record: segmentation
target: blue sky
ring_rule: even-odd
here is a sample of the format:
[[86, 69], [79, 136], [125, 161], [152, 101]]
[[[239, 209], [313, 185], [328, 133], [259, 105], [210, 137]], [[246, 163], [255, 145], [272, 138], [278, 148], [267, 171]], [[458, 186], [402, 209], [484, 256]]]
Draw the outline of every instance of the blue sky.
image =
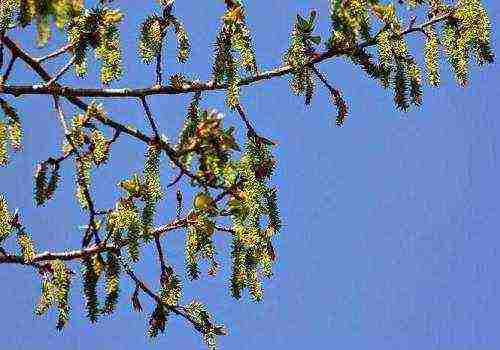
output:
[[[217, 320], [226, 324], [231, 335], [220, 339], [220, 349], [300, 349], [307, 345], [348, 349], [492, 349], [500, 347], [497, 316], [500, 305], [498, 229], [500, 225], [498, 139], [500, 124], [495, 111], [500, 94], [498, 65], [472, 70], [471, 85], [466, 89], [456, 87], [448, 70], [444, 71], [441, 89], [425, 89], [424, 107], [403, 115], [395, 110], [391, 94], [341, 59], [321, 64], [321, 69], [341, 88], [350, 105], [350, 116], [343, 128], [334, 127], [334, 112], [325, 90], [319, 88], [311, 107], [304, 107], [303, 100], [290, 94], [286, 77], [242, 89], [242, 102], [260, 133], [280, 142], [276, 150], [279, 164], [275, 177], [285, 227], [276, 242], [278, 259], [273, 280], [265, 282], [265, 301], [255, 305], [246, 294], [240, 302], [231, 299], [228, 288], [228, 239], [220, 235], [216, 240], [224, 266], [217, 278], [185, 283], [184, 303], [197, 296], [209, 306]], [[204, 348], [199, 335], [181, 319], [172, 318], [165, 335], [153, 341], [146, 337], [146, 316], [132, 312], [129, 300], [132, 286], [124, 277], [118, 313], [92, 326], [84, 317], [80, 283], [76, 280], [72, 298], [73, 317], [67, 329], [60, 333], [55, 330], [55, 312], [40, 319], [33, 317], [33, 309], [40, 289], [35, 271], [17, 266], [0, 266], [1, 344], [6, 349], [141, 349], [172, 346], [193, 349]], [[69, 163], [63, 166], [63, 181], [53, 202], [37, 210], [32, 200], [32, 178], [36, 164], [59, 151], [62, 133], [47, 97], [20, 97], [15, 103], [23, 117], [25, 129], [25, 151], [0, 173], [0, 191], [6, 195], [12, 207], [19, 207], [24, 221], [42, 251], [77, 247], [80, 241], [78, 227], [85, 222], [74, 196], [73, 171]], [[327, 1], [271, 1], [248, 2], [247, 17], [253, 33], [258, 62], [262, 70], [277, 66], [287, 45], [295, 14], [318, 9], [321, 34], [326, 35], [328, 27]], [[187, 66], [174, 63], [172, 40], [169, 45], [168, 75], [177, 72], [196, 72], [203, 81], [209, 77], [212, 60], [212, 48], [224, 2], [177, 1], [176, 12], [184, 21], [192, 39], [192, 58]], [[94, 173], [93, 193], [99, 193], [99, 207], [111, 207], [120, 194], [115, 182], [142, 168], [144, 145], [124, 138], [116, 146], [109, 165]], [[153, 83], [153, 68], [141, 66], [136, 59], [137, 28], [155, 2], [117, 1], [127, 11], [122, 29], [125, 75], [115, 86], [144, 86]], [[175, 140], [190, 96], [151, 97], [151, 104], [163, 132]], [[104, 102], [112, 118], [148, 130], [137, 100]], [[167, 238], [167, 257], [183, 272], [183, 232], [177, 231]], [[213, 93], [205, 97], [203, 107], [215, 107], [227, 113], [226, 123], [241, 126], [237, 116], [224, 110], [224, 94]], [[34, 49], [32, 32], [16, 33], [12, 36], [37, 56], [60, 46], [61, 36], [44, 50]], [[146, 253], [137, 270], [152, 284], [158, 271], [153, 253]], [[70, 74], [62, 80], [67, 84], [97, 85], [94, 65], [83, 83]], [[484, 0], [495, 28], [499, 24], [500, 3]], [[20, 65], [13, 71], [16, 83], [31, 82], [34, 77]], [[175, 212], [174, 190], [162, 205], [166, 219]], [[164, 165], [164, 178], [167, 182], [174, 173]], [[70, 105], [64, 105], [68, 116], [76, 112]], [[493, 46], [497, 47], [498, 31], [493, 30]], [[150, 313], [153, 307], [143, 298], [145, 309]]]

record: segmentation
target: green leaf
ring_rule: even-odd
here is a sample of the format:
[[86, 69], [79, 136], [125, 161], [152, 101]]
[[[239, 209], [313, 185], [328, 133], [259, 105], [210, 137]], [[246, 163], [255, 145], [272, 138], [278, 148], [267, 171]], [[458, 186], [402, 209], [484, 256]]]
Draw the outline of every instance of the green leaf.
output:
[[316, 18], [317, 13], [314, 9], [313, 11], [311, 11], [309, 20], [309, 24], [312, 25], [313, 25], [314, 22]]
[[299, 25], [303, 26], [308, 24], [306, 20], [299, 14], [297, 14], [297, 20], [299, 24]]
[[308, 39], [317, 45], [319, 45], [321, 42], [321, 37], [319, 36], [312, 36]]
[[309, 26], [309, 22], [304, 19], [303, 17], [298, 14], [297, 13], [298, 26], [300, 30], [306, 32]]

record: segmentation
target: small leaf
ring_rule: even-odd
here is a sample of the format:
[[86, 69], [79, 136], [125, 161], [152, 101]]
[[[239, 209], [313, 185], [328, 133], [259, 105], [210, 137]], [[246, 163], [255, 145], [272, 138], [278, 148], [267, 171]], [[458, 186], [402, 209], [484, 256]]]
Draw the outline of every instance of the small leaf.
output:
[[311, 24], [312, 26], [316, 18], [317, 14], [318, 13], [314, 10], [312, 10], [310, 14], [309, 22], [310, 26]]
[[299, 15], [297, 15], [298, 24], [298, 28], [299, 28], [301, 32], [308, 32], [312, 31], [313, 27], [313, 25], [312, 25], [302, 17]]
[[297, 20], [300, 26], [303, 27], [308, 25], [308, 22], [299, 14], [297, 14]]
[[319, 36], [312, 36], [308, 39], [317, 45], [319, 45], [321, 42], [321, 37]]

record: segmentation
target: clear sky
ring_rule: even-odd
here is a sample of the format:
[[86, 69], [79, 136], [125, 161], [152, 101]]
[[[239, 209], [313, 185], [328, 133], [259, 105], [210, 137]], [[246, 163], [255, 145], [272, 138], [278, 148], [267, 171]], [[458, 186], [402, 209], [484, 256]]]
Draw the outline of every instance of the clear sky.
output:
[[[395, 110], [390, 93], [340, 59], [320, 65], [334, 83], [343, 89], [352, 113], [343, 128], [334, 127], [334, 112], [325, 90], [319, 89], [310, 108], [289, 92], [287, 78], [244, 88], [242, 101], [260, 133], [280, 142], [276, 152], [279, 162], [276, 178], [285, 229], [276, 241], [278, 259], [273, 280], [265, 282], [265, 300], [257, 305], [249, 300], [247, 293], [241, 301], [231, 300], [228, 287], [228, 239], [220, 236], [216, 239], [224, 265], [218, 277], [185, 284], [184, 303], [197, 296], [209, 306], [217, 320], [226, 324], [231, 335], [220, 339], [220, 349], [301, 349], [305, 346], [338, 349], [499, 349], [498, 314], [500, 309], [499, 244], [498, 232], [500, 225], [498, 139], [500, 124], [497, 114], [500, 75], [497, 65], [472, 71], [472, 84], [466, 89], [456, 87], [447, 69], [443, 75], [443, 86], [437, 90], [425, 89], [424, 107], [403, 115]], [[92, 326], [84, 317], [80, 283], [76, 281], [72, 299], [73, 316], [68, 327], [61, 334], [55, 330], [55, 311], [39, 320], [32, 313], [39, 294], [38, 276], [32, 269], [9, 265], [0, 267], [1, 349], [140, 349], [159, 348], [198, 349], [204, 347], [198, 334], [182, 320], [172, 317], [165, 335], [153, 341], [146, 337], [147, 318], [131, 311], [129, 300], [132, 286], [124, 277], [118, 313]], [[76, 248], [80, 241], [78, 227], [86, 222], [73, 198], [73, 170], [69, 163], [63, 166], [63, 181], [54, 200], [42, 209], [34, 209], [32, 179], [36, 164], [58, 151], [62, 134], [47, 97], [20, 97], [16, 103], [25, 125], [25, 151], [0, 173], [0, 191], [6, 194], [12, 207], [19, 207], [26, 225], [38, 243], [39, 251]], [[258, 62], [262, 70], [277, 66], [286, 47], [296, 13], [319, 9], [320, 32], [326, 36], [328, 25], [327, 1], [248, 1], [248, 21], [253, 33]], [[184, 20], [192, 41], [192, 60], [183, 67], [174, 62], [172, 40], [168, 46], [167, 73], [196, 72], [201, 79], [208, 79], [212, 60], [212, 48], [223, 9], [223, 1], [178, 1], [175, 12]], [[142, 168], [144, 145], [124, 139], [116, 145], [110, 164], [94, 173], [94, 193], [99, 194], [98, 207], [111, 207], [120, 194], [115, 182]], [[116, 1], [127, 13], [122, 29], [126, 76], [114, 86], [144, 86], [153, 83], [153, 67], [144, 67], [136, 61], [137, 28], [155, 2], [124, 0]], [[163, 132], [173, 140], [177, 135], [189, 96], [152, 97], [152, 107]], [[148, 131], [137, 101], [109, 101], [104, 104], [112, 117]], [[183, 272], [183, 234], [180, 230], [168, 236], [167, 257]], [[33, 47], [33, 33], [11, 35], [37, 56], [60, 46], [61, 38], [42, 51]], [[147, 254], [137, 270], [151, 283], [156, 280], [157, 268], [152, 254]], [[492, 0], [485, 0], [494, 28], [499, 25], [500, 3]], [[205, 98], [202, 106], [223, 109], [224, 94], [214, 93]], [[95, 67], [91, 67], [90, 78], [82, 82], [70, 75], [63, 82], [96, 87]], [[33, 78], [20, 64], [14, 71], [15, 83], [31, 82]], [[162, 205], [166, 219], [174, 213], [174, 190]], [[228, 112], [226, 123], [240, 126], [237, 116]], [[175, 174], [165, 165], [165, 182]], [[64, 105], [68, 115], [77, 112], [70, 105]], [[493, 31], [493, 47], [497, 46], [498, 30]], [[143, 298], [144, 308], [150, 313], [153, 307]]]

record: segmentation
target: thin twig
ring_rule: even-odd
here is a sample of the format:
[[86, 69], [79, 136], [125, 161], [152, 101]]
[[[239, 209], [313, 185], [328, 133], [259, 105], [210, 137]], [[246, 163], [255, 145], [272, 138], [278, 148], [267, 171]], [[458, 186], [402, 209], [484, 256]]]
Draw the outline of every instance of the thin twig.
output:
[[342, 94], [340, 90], [334, 87], [330, 83], [324, 75], [313, 65], [311, 68], [315, 75], [316, 75], [329, 91], [334, 104], [337, 108], [338, 113], [337, 116], [337, 125], [342, 125], [343, 121], [346, 117], [348, 113], [348, 107], [345, 101], [342, 97]]
[[160, 135], [153, 116], [149, 106], [146, 100], [146, 97], [141, 97], [140, 99], [143, 107], [144, 109], [150, 125], [154, 133], [155, 137], [156, 140], [160, 140]]
[[[204, 83], [199, 82], [193, 83], [186, 83], [181, 88], [168, 86], [156, 86], [145, 88], [126, 88], [106, 89], [84, 88], [75, 88], [67, 87], [56, 89], [45, 86], [36, 88], [30, 85], [22, 86], [0, 86], [0, 92], [14, 95], [31, 94], [37, 94], [50, 95], [57, 94], [68, 98], [81, 97], [140, 97], [152, 95], [175, 95], [196, 92], [220, 90], [227, 89], [227, 84], [215, 84], [212, 80]], [[290, 66], [285, 66], [273, 69], [262, 73], [240, 79], [239, 86], [244, 86], [251, 85], [258, 82], [284, 76], [290, 74], [294, 69]], [[352, 53], [353, 47], [339, 47], [317, 54], [304, 65], [308, 66], [323, 62], [332, 58], [351, 53]], [[453, 16], [453, 10], [433, 18], [417, 26], [411, 27], [396, 34], [402, 36], [415, 32], [421, 32], [427, 27]], [[376, 45], [377, 41], [375, 37], [362, 43], [357, 46], [358, 49], [364, 49]], [[11, 48], [8, 37], [4, 37], [4, 41], [7, 47]]]
[[38, 58], [34, 59], [39, 63], [41, 63], [45, 61], [56, 57], [70, 50], [73, 46], [72, 44], [69, 44], [65, 45], [53, 52], [48, 54], [48, 55]]
[[75, 61], [75, 56], [73, 56], [67, 64], [51, 79], [47, 82], [47, 85], [51, 85], [55, 82], [64, 74], [69, 70], [74, 63]]
[[161, 86], [162, 84], [162, 63], [161, 59], [162, 61], [161, 49], [160, 51], [156, 57], [156, 82], [157, 86]]
[[224, 191], [214, 198], [214, 202], [218, 202], [224, 199], [227, 195], [232, 194], [232, 195], [236, 194], [233, 192], [243, 184], [243, 180], [240, 180], [235, 183], [235, 184], [228, 188]]
[[335, 93], [336, 89], [331, 85], [323, 74], [313, 65], [311, 68], [315, 74], [327, 88], [330, 92], [331, 94]]
[[161, 235], [157, 234], [155, 235], [154, 236], [155, 244], [158, 255], [159, 263], [161, 268], [161, 272], [164, 273], [166, 271], [166, 267], [164, 255], [163, 250], [161, 245], [160, 236]]
[[169, 188], [173, 186], [179, 182], [185, 173], [181, 170], [177, 176], [165, 187]]
[[[108, 252], [119, 252], [124, 247], [128, 245], [128, 240], [123, 238], [117, 246], [102, 242], [83, 249], [56, 253], [46, 252], [35, 255], [32, 263], [41, 263], [56, 260], [69, 261], [76, 260], [99, 253]], [[186, 226], [193, 222], [186, 219], [174, 219], [171, 223], [157, 227], [152, 232], [152, 234], [160, 236], [174, 230], [186, 227]], [[0, 264], [12, 264], [33, 265], [25, 262], [22, 256], [5, 253], [4, 256], [0, 256]]]
[[[119, 258], [127, 274], [135, 283], [142, 290], [159, 304], [163, 305], [169, 310], [175, 314], [182, 317], [192, 324], [197, 331], [203, 333], [204, 328], [205, 324], [200, 323], [193, 317], [189, 313], [185, 307], [181, 306], [175, 306], [167, 304], [162, 300], [160, 296], [152, 291], [134, 272], [127, 263], [123, 261], [123, 259]], [[214, 325], [210, 323], [211, 328], [219, 335], [227, 335], [227, 331]]]
[[240, 103], [236, 107], [238, 112], [246, 127], [247, 131], [255, 135], [257, 135], [257, 133], [251, 124], [246, 115]]
[[53, 96], [55, 108], [57, 113], [58, 118], [60, 123], [63, 128], [64, 135], [68, 138], [68, 142], [71, 144], [72, 148], [73, 151], [77, 153], [79, 156], [77, 148], [74, 146], [70, 136], [70, 132], [61, 107], [59, 101], [59, 97], [55, 96]]
[[[96, 243], [100, 243], [100, 239], [96, 225], [95, 220], [94, 221], [96, 215], [94, 202], [90, 194], [89, 187], [83, 178], [77, 174], [77, 180], [79, 185], [82, 189], [86, 201], [89, 209], [89, 222], [88, 226], [83, 238], [82, 245], [85, 248], [90, 242], [90, 238], [92, 234], [95, 237]], [[82, 157], [77, 147], [72, 140], [71, 135], [64, 117], [64, 113], [63, 112], [57, 96], [54, 96], [54, 102], [55, 106], [59, 119], [64, 131], [65, 136], [68, 142], [71, 146], [77, 156], [77, 162], [82, 163]]]
[[[35, 71], [43, 80], [48, 81], [52, 79], [42, 66], [9, 38], [6, 35], [2, 40], [12, 53], [16, 55]], [[153, 139], [136, 129], [117, 122], [108, 117], [98, 114], [96, 117], [98, 121], [107, 126], [131, 136], [148, 144], [152, 144]], [[208, 184], [200, 177], [192, 173], [181, 164], [174, 149], [160, 138], [159, 145], [165, 152], [172, 162], [188, 176], [197, 181], [204, 186], [219, 189], [225, 189], [221, 186]], [[88, 105], [75, 96], [71, 94], [66, 93], [69, 88], [60, 86], [57, 82], [49, 86], [43, 85], [31, 86], [36, 90], [43, 90], [47, 89], [51, 91], [50, 95], [62, 96], [76, 106], [85, 111], [88, 107]], [[0, 93], [4, 92], [4, 86], [0, 86]], [[144, 95], [139, 95], [136, 97], [141, 97]], [[17, 96], [20, 94], [13, 94]]]
[[116, 129], [114, 134], [112, 138], [109, 142], [111, 144], [115, 142], [116, 142], [120, 135], [122, 131], [118, 129]]
[[[80, 100], [77, 96], [102, 97], [136, 97], [143, 98], [150, 95], [164, 94], [168, 95], [217, 90], [228, 88], [226, 84], [216, 84], [212, 81], [205, 82], [187, 83], [180, 88], [165, 87], [161, 86], [133, 89], [129, 88], [121, 89], [79, 89], [61, 86], [50, 76], [39, 63], [60, 54], [60, 50], [39, 59], [34, 59], [9, 38], [2, 35], [0, 39], [0, 45], [7, 47], [11, 52], [13, 56], [19, 58], [23, 61], [46, 82], [52, 82], [54, 84], [17, 86], [0, 85], [0, 93], [9, 94], [16, 96], [27, 94], [36, 94], [53, 95], [58, 106], [57, 96], [64, 97], [70, 102], [83, 110], [87, 110], [87, 104]], [[41, 262], [59, 259], [64, 260], [72, 260], [104, 251], [118, 251], [118, 247], [97, 242], [94, 246], [81, 250], [59, 253], [44, 253], [36, 255], [32, 263], [26, 263], [22, 257], [17, 255], [11, 255], [3, 251], [0, 257], [0, 263], [12, 263], [35, 266]], [[114, 121], [106, 117], [98, 116], [97, 118], [101, 123], [114, 129], [116, 135], [122, 132], [149, 144], [154, 139], [137, 130]], [[265, 72], [241, 79], [240, 86], [250, 85], [262, 81], [287, 75], [293, 71], [291, 66], [283, 66]], [[350, 53], [352, 48], [339, 47], [317, 54], [304, 65], [311, 66], [335, 57]], [[451, 17], [453, 13], [452, 11], [439, 15], [417, 26], [412, 25], [396, 34], [402, 36], [415, 32], [423, 32], [425, 28]], [[183, 166], [176, 153], [169, 144], [161, 140], [160, 145], [170, 158], [181, 170], [180, 177], [184, 174], [203, 183], [203, 179], [196, 176]], [[184, 227], [188, 224], [188, 219], [183, 219], [167, 225], [162, 226], [154, 230], [158, 236], [173, 229]], [[238, 183], [228, 188], [209, 186], [225, 190], [216, 197], [216, 201], [221, 200], [236, 189]], [[376, 37], [357, 45], [356, 49], [364, 49], [375, 45], [377, 41]], [[95, 224], [92, 217], [89, 227]], [[61, 121], [66, 123], [63, 116]], [[124, 241], [120, 248], [127, 243]]]
[[5, 34], [5, 31], [1, 31], [0, 34], [0, 69], [4, 68], [3, 67], [4, 59], [4, 51], [3, 38]]
[[8, 64], [7, 68], [2, 77], [1, 83], [5, 83], [9, 78], [11, 72], [13, 68], [15, 62], [17, 58], [17, 56], [13, 54]]
[[68, 153], [64, 154], [61, 156], [57, 158], [51, 157], [48, 158], [44, 163], [55, 165], [57, 165], [59, 164], [68, 158], [75, 153], [75, 149], [71, 149]]
[[216, 225], [215, 228], [217, 230], [223, 232], [231, 233], [232, 234], [236, 234], [236, 231], [232, 229]]
[[[57, 84], [37, 86], [12, 86], [4, 85], [0, 86], [0, 92], [17, 96], [24, 94], [45, 94], [63, 96], [81, 109], [86, 110], [87, 106], [83, 101], [79, 100], [77, 96], [99, 97], [141, 97], [159, 94], [179, 94], [226, 89], [228, 84], [215, 84], [212, 80], [205, 83], [197, 82], [184, 84], [183, 88], [178, 88], [157, 86], [149, 88], [129, 89], [94, 89], [63, 87]], [[25, 52], [8, 37], [4, 36], [1, 40], [11, 51], [25, 62], [46, 81], [50, 81], [51, 77], [35, 59]], [[240, 86], [248, 85], [265, 80], [283, 76], [292, 72], [293, 68], [289, 66], [284, 66], [256, 75], [241, 79], [239, 83]], [[109, 118], [97, 117], [100, 122], [108, 126], [121, 131], [151, 145], [152, 139], [135, 129], [116, 122]], [[216, 188], [222, 187], [208, 184], [201, 178], [188, 171], [180, 162], [175, 151], [166, 143], [160, 140], [160, 145], [167, 155], [184, 173], [204, 186]], [[328, 50], [311, 58], [305, 65], [310, 66], [344, 54], [352, 53], [352, 48], [341, 47]], [[435, 17], [419, 25], [402, 31], [398, 34], [403, 36], [413, 32], [421, 31], [425, 28], [452, 16], [453, 10]], [[357, 49], [362, 49], [376, 45], [377, 41], [375, 37], [358, 45]]]
[[272, 145], [276, 145], [276, 142], [270, 140], [264, 137], [259, 135], [251, 124], [242, 107], [240, 103], [236, 106], [238, 113], [246, 126], [247, 132], [247, 136], [250, 138], [255, 138], [267, 144]]

